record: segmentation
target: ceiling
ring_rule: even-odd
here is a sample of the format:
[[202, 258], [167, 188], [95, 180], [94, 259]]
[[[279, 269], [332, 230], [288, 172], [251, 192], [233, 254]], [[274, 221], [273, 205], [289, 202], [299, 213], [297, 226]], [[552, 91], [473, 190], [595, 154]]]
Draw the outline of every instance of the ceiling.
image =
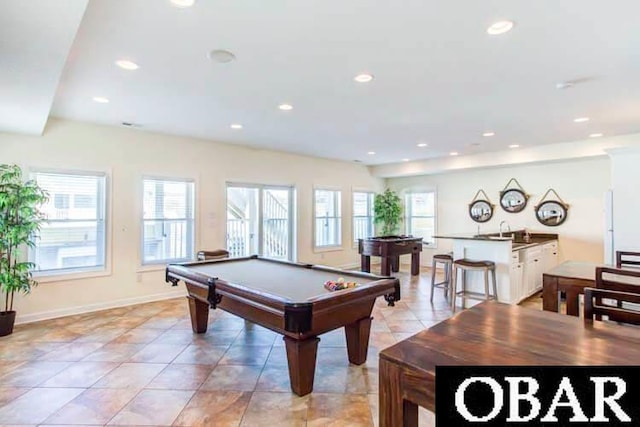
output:
[[[79, 25], [72, 19], [83, 1], [67, 0], [44, 12], [20, 10], [22, 4], [43, 4], [47, 0], [22, 0], [3, 3], [0, 24], [7, 20], [24, 34], [9, 41], [1, 29], [0, 52], [25, 46], [53, 56], [54, 47], [63, 47], [62, 27], [77, 34], [70, 49], [61, 58], [67, 61], [54, 93], [37, 85], [24, 87], [26, 100], [54, 103], [40, 121], [49, 116], [118, 126], [127, 121], [140, 129], [350, 161], [357, 160], [369, 165], [442, 157], [456, 150], [460, 155], [507, 150], [512, 143], [523, 147], [586, 139], [591, 134], [617, 135], [640, 132], [640, 32], [638, 28], [640, 1], [618, 0], [615, 7], [598, 0], [565, 0], [558, 2], [511, 0], [375, 0], [375, 8], [370, 0], [197, 0], [193, 8], [177, 9], [167, 0], [90, 0]], [[8, 124], [0, 120], [0, 130], [41, 133], [39, 122], [16, 112]], [[504, 18], [516, 22], [512, 31], [502, 35], [487, 35], [488, 26]], [[229, 63], [212, 62], [206, 54], [213, 49], [229, 49], [237, 59]], [[117, 59], [130, 59], [141, 67], [128, 72], [113, 65]], [[37, 64], [37, 78], [53, 80], [54, 68]], [[371, 83], [357, 83], [352, 78], [363, 71], [375, 75]], [[8, 99], [0, 100], [0, 113], [12, 112]], [[575, 81], [573, 88], [557, 89], [557, 83]], [[291, 112], [277, 109], [282, 102], [293, 105]], [[110, 99], [105, 105], [92, 100], [96, 95]], [[575, 123], [577, 117], [590, 117], [589, 122]], [[243, 124], [241, 130], [229, 128], [232, 123]], [[494, 132], [495, 136], [483, 137], [484, 132]]]

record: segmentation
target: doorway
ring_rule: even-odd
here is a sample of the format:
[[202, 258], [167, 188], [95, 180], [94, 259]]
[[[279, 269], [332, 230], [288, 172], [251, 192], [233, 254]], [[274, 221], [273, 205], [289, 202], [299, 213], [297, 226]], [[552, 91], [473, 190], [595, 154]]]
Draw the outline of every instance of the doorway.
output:
[[250, 184], [237, 184], [227, 183], [227, 223], [226, 244], [230, 256], [235, 257], [247, 256], [255, 254], [271, 258], [293, 261], [294, 255], [294, 205], [295, 191], [293, 187]]

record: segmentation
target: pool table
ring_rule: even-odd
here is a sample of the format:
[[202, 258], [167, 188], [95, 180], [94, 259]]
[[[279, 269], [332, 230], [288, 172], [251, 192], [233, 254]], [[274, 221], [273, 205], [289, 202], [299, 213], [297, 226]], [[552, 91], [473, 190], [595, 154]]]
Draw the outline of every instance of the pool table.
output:
[[[204, 333], [207, 329], [209, 307], [221, 309], [284, 335], [291, 387], [294, 393], [301, 396], [312, 392], [319, 335], [341, 327], [345, 328], [348, 357], [351, 363], [359, 365], [366, 362], [371, 322], [371, 314], [376, 298], [382, 295], [390, 306], [400, 299], [399, 281], [394, 278], [307, 264], [295, 263], [264, 258], [255, 255], [248, 257], [223, 259], [167, 265], [166, 280], [176, 286], [181, 279], [186, 284], [193, 332]], [[328, 280], [336, 281], [341, 276], [345, 281], [358, 283], [357, 287], [336, 291], [328, 291], [323, 284]]]

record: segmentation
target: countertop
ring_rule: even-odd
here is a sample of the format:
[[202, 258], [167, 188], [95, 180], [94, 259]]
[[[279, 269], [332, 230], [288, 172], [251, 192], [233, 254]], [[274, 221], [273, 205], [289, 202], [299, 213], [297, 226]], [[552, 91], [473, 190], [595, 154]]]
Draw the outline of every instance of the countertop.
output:
[[442, 235], [435, 235], [433, 238], [472, 240], [479, 241], [512, 242], [512, 250], [519, 250], [535, 246], [558, 239], [558, 234], [537, 232], [529, 232], [529, 239], [524, 238], [526, 234], [525, 230], [517, 230], [515, 231], [503, 232], [501, 237], [499, 232], [493, 233], [475, 234], [477, 233], [457, 233]]

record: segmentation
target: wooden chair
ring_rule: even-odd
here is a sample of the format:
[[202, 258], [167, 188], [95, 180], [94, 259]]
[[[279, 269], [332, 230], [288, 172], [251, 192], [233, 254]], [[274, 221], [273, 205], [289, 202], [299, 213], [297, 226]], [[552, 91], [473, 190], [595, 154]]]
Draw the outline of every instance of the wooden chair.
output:
[[[626, 303], [640, 304], [640, 293], [625, 292], [593, 288], [584, 288], [584, 320], [586, 324], [590, 324], [594, 320], [601, 320], [602, 316], [607, 316], [609, 320], [637, 325], [640, 325], [640, 311], [631, 307], [621, 304]], [[617, 303], [613, 305], [607, 301], [613, 300]]]
[[197, 252], [197, 261], [209, 260], [220, 259], [229, 257], [229, 251], [221, 249], [216, 250], [208, 250], [210, 251], [204, 250]]
[[640, 268], [640, 252], [622, 251], [616, 251], [616, 268], [633, 267]]

